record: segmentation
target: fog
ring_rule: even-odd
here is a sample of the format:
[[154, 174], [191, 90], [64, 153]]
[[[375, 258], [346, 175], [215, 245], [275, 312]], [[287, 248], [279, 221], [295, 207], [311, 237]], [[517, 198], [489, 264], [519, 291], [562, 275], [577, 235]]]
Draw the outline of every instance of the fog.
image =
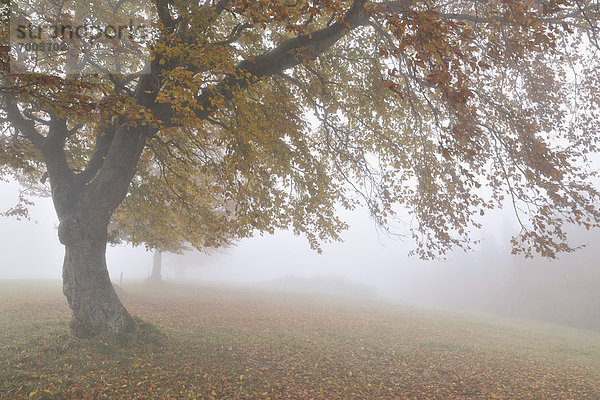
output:
[[[475, 233], [481, 240], [481, 245], [471, 253], [451, 252], [446, 261], [422, 261], [406, 255], [414, 244], [394, 239], [379, 232], [364, 210], [342, 213], [351, 228], [342, 234], [344, 242], [324, 244], [322, 255], [312, 251], [304, 238], [284, 232], [242, 240], [235, 246], [208, 254], [194, 253], [183, 256], [163, 255], [163, 276], [167, 281], [182, 280], [257, 286], [280, 289], [313, 291], [347, 296], [370, 297], [416, 306], [498, 313], [518, 317], [540, 319], [583, 328], [600, 329], [600, 272], [597, 260], [600, 255], [600, 232], [573, 231], [571, 244], [587, 244], [586, 248], [574, 254], [564, 255], [557, 261], [524, 259], [510, 254], [509, 240], [518, 230], [514, 217], [508, 210], [495, 210], [483, 218], [484, 230]], [[2, 218], [0, 279], [61, 279], [63, 248], [58, 241], [56, 227], [58, 222], [50, 198], [37, 199], [31, 210], [32, 221]], [[125, 280], [140, 280], [149, 277], [153, 255], [144, 249], [128, 246], [109, 247], [107, 258], [110, 275], [117, 282], [122, 272]], [[0, 212], [15, 205], [18, 197], [18, 185], [3, 182], [0, 186]]]

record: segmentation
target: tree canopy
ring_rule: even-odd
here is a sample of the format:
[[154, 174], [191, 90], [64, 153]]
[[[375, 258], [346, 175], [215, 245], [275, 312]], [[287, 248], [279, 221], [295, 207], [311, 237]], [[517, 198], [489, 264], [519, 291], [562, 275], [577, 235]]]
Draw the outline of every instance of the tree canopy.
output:
[[[186, 242], [198, 247], [218, 246], [234, 238], [286, 228], [305, 235], [316, 250], [321, 241], [336, 240], [346, 225], [336, 214], [336, 208], [366, 205], [376, 221], [384, 227], [403, 206], [411, 217], [406, 221], [420, 257], [438, 257], [452, 247], [471, 247], [470, 229], [479, 227], [478, 216], [509, 201], [523, 229], [513, 240], [514, 251], [529, 256], [536, 252], [549, 258], [571, 250], [563, 227], [571, 223], [594, 227], [600, 222], [599, 193], [590, 181], [589, 155], [597, 151], [600, 105], [598, 6], [597, 1], [553, 0], [440, 1], [436, 0], [365, 1], [323, 0], [237, 0], [203, 1], [155, 0], [157, 37], [151, 48], [150, 74], [106, 73], [98, 61], [96, 74], [3, 74], [0, 81], [3, 132], [0, 138], [0, 161], [3, 176], [12, 175], [31, 183], [49, 180], [61, 223], [70, 218], [74, 192], [113, 218], [133, 225], [132, 241], [177, 244]], [[104, 1], [108, 10], [128, 3]], [[2, 58], [4, 72], [9, 59]]]

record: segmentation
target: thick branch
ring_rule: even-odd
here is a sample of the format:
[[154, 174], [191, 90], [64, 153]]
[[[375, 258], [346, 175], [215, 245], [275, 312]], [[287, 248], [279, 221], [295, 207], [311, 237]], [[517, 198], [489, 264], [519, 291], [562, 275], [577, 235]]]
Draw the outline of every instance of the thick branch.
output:
[[158, 16], [160, 21], [164, 26], [166, 28], [170, 31], [174, 28], [175, 22], [171, 16], [169, 9], [170, 4], [169, 0], [156, 0], [156, 7]]
[[[215, 98], [221, 97], [227, 100], [231, 99], [236, 91], [242, 90], [264, 77], [268, 77], [277, 74], [294, 67], [309, 59], [314, 59], [330, 48], [350, 31], [367, 23], [370, 16], [365, 9], [366, 0], [355, 0], [352, 6], [343, 19], [323, 29], [285, 41], [276, 48], [252, 59], [242, 61], [237, 68], [238, 73], [226, 76], [222, 81], [213, 87], [206, 90], [197, 97], [199, 106], [195, 114], [201, 119], [205, 119], [218, 108], [212, 104]], [[169, 125], [174, 114], [168, 104], [154, 104], [153, 109], [154, 115]]]
[[8, 119], [12, 124], [21, 134], [35, 145], [39, 150], [44, 146], [45, 138], [36, 130], [34, 122], [32, 120], [24, 118], [16, 103], [12, 101], [11, 95], [8, 93], [4, 94], [5, 109]]
[[84, 198], [85, 204], [95, 207], [93, 212], [102, 218], [109, 219], [112, 214], [126, 195], [131, 181], [137, 170], [137, 165], [146, 143], [146, 138], [155, 134], [155, 129], [144, 126], [130, 128], [122, 125], [117, 126], [104, 160], [98, 173], [88, 186]]
[[65, 149], [65, 142], [70, 133], [67, 127], [66, 120], [51, 114], [48, 137], [46, 138], [42, 151], [50, 180], [52, 196], [57, 214], [61, 221], [77, 207], [78, 198], [81, 193], [81, 187], [77, 186], [73, 178], [73, 172], [68, 164]]
[[82, 184], [87, 184], [94, 179], [104, 163], [104, 160], [110, 148], [110, 146], [114, 137], [115, 128], [111, 127], [109, 131], [104, 132], [96, 137], [95, 147], [86, 168], [76, 176], [77, 181]]

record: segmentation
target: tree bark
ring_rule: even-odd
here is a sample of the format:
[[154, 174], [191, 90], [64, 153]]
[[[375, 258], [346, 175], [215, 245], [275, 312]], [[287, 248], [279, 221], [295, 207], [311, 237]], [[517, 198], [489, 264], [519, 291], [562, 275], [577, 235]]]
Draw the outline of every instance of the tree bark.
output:
[[55, 156], [54, 151], [62, 147], [53, 148], [49, 145], [44, 149], [52, 187], [52, 196], [60, 223], [58, 231], [60, 241], [65, 247], [65, 257], [63, 267], [63, 292], [73, 313], [72, 328], [74, 335], [93, 335], [100, 332], [125, 333], [133, 330], [135, 326], [132, 318], [119, 299], [110, 280], [107, 268], [105, 252], [107, 247], [108, 227], [113, 212], [126, 196], [129, 184], [136, 170], [136, 165], [144, 147], [145, 140], [142, 134], [133, 129], [117, 128], [111, 146], [111, 150], [106, 156], [101, 168], [90, 183], [82, 182], [61, 164], [54, 166], [54, 160], [59, 160], [66, 165], [62, 157]]
[[153, 257], [153, 265], [151, 274], [150, 279], [150, 281], [157, 282], [161, 282], [162, 280], [161, 272], [162, 266], [162, 254], [159, 250], [155, 250]]
[[106, 330], [119, 334], [129, 331], [133, 328], [133, 320], [117, 296], [110, 280], [106, 265], [105, 254], [106, 244], [101, 241], [83, 240], [78, 243], [66, 246], [66, 251], [63, 269], [63, 291], [73, 312], [72, 328], [75, 333], [90, 334]]
[[73, 313], [71, 328], [76, 335], [90, 336], [103, 331], [108, 331], [118, 334], [126, 333], [134, 328], [134, 323], [132, 318], [120, 301], [114, 289], [108, 273], [105, 254], [107, 245], [105, 232], [108, 224], [101, 220], [93, 221], [89, 219], [78, 218], [61, 224], [59, 228], [59, 235], [61, 240], [65, 245], [65, 257], [63, 267], [63, 292]]

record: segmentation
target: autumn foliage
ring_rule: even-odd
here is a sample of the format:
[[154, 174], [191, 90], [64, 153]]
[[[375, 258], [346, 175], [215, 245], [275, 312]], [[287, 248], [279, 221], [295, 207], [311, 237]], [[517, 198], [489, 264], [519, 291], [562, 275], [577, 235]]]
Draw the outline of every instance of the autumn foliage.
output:
[[[387, 2], [343, 1], [231, 1], [182, 3], [160, 0], [156, 4], [161, 32], [154, 49], [151, 73], [157, 83], [144, 88], [140, 76], [116, 75], [78, 76], [3, 75], [4, 107], [11, 132], [2, 139], [2, 161], [6, 172], [38, 180], [46, 169], [39, 147], [52, 136], [52, 124], [61, 119], [69, 128], [64, 157], [76, 177], [82, 175], [114, 125], [145, 126], [145, 147], [126, 198], [116, 214], [176, 244], [182, 238], [196, 245], [219, 245], [222, 238], [287, 227], [306, 234], [314, 248], [319, 240], [336, 239], [344, 224], [334, 215], [337, 204], [352, 207], [362, 201], [383, 225], [400, 204], [410, 209], [418, 255], [431, 258], [454, 246], [469, 247], [468, 228], [477, 225], [476, 216], [495, 206], [511, 202], [524, 230], [514, 241], [515, 251], [552, 257], [562, 251], [571, 251], [561, 226], [573, 223], [595, 226], [600, 215], [595, 206], [598, 194], [586, 179], [585, 156], [595, 150], [598, 128], [597, 11], [591, 1], [499, 1], [481, 2], [391, 1]], [[236, 204], [235, 210], [219, 212], [227, 200]], [[84, 184], [90, 185], [98, 171], [87, 174]]]

